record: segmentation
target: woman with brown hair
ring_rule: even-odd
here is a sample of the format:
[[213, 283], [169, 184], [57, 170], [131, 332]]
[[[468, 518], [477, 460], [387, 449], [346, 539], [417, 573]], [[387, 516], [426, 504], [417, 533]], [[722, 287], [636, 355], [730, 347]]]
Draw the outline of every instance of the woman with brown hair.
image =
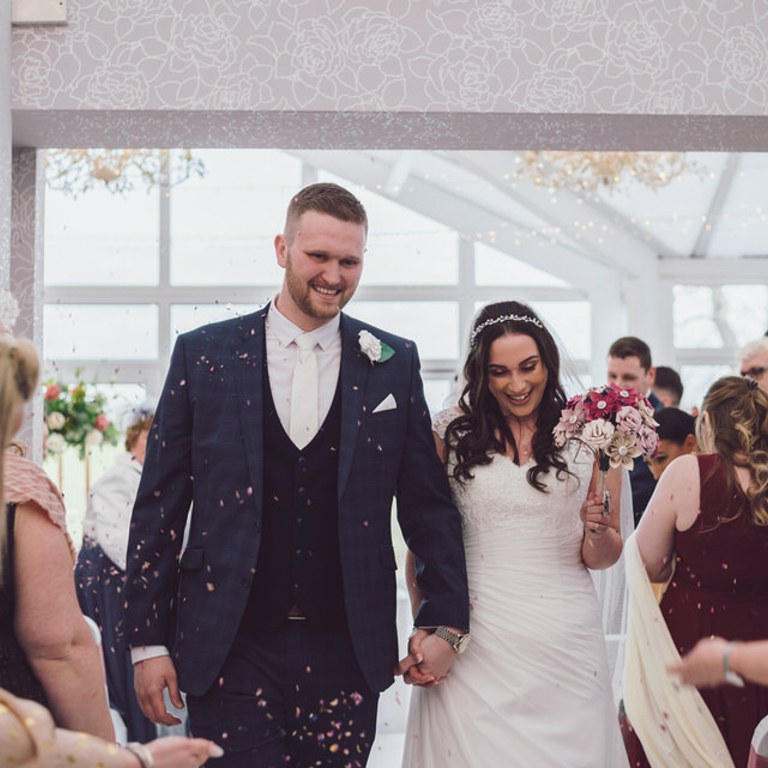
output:
[[[749, 379], [730, 376], [717, 380], [706, 393], [696, 432], [702, 455], [679, 456], [665, 469], [633, 540], [626, 547], [630, 593], [630, 621], [625, 682], [625, 706], [635, 734], [631, 734], [628, 743], [632, 765], [675, 766], [709, 766], [746, 765], [752, 731], [768, 710], [768, 689], [747, 683], [744, 687], [726, 686], [699, 694], [693, 689], [676, 690], [667, 677], [666, 666], [676, 664], [704, 636], [724, 636], [745, 641], [768, 637], [768, 395]], [[632, 565], [636, 561], [652, 584], [667, 586], [658, 608], [664, 621], [654, 622], [652, 613], [644, 613], [642, 594], [648, 594], [642, 579], [633, 578]], [[663, 634], [654, 639], [649, 630], [655, 625]], [[646, 752], [648, 763], [638, 749], [640, 740]]]

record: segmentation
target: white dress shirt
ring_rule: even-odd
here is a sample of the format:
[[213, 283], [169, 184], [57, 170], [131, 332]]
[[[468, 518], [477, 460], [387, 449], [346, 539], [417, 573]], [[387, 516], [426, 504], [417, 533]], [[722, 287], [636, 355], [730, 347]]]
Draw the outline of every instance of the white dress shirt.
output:
[[[266, 323], [266, 343], [267, 365], [271, 391], [278, 417], [286, 433], [290, 434], [290, 397], [293, 374], [298, 356], [298, 347], [294, 340], [305, 332], [280, 313], [273, 302], [269, 307]], [[341, 358], [341, 339], [339, 331], [340, 315], [337, 314], [333, 319], [308, 334], [318, 343], [315, 351], [318, 369], [318, 425], [322, 425], [330, 409], [338, 382]]]
[[[305, 332], [280, 313], [273, 300], [268, 310], [265, 329], [267, 364], [270, 388], [278, 417], [287, 434], [290, 430], [290, 396], [292, 379], [298, 356], [298, 347], [294, 340]], [[338, 313], [334, 318], [310, 333], [317, 342], [316, 352], [318, 369], [318, 421], [321, 426], [330, 409], [337, 386], [341, 361], [340, 315]], [[147, 659], [170, 654], [165, 646], [137, 646], [131, 649], [131, 657], [134, 664]]]

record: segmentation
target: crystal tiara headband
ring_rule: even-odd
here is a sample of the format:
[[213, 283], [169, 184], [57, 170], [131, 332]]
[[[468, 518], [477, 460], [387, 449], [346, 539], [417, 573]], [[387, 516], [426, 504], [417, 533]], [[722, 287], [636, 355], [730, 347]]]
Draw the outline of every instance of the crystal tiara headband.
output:
[[477, 326], [473, 331], [470, 337], [470, 347], [474, 346], [477, 337], [485, 328], [502, 322], [511, 321], [530, 323], [538, 327], [543, 329], [543, 325], [539, 319], [531, 316], [525, 315], [508, 314], [489, 319]]

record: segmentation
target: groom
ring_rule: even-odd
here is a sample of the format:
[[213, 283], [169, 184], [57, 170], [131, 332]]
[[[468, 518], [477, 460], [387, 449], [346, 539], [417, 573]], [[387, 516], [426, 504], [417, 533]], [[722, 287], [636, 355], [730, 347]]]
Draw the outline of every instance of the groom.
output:
[[[391, 684], [397, 659], [395, 558], [391, 540], [391, 508], [396, 495], [398, 520], [407, 545], [420, 561], [418, 584], [425, 596], [415, 620], [421, 662], [416, 680], [439, 681], [449, 670], [454, 652], [448, 639], [468, 631], [468, 599], [460, 523], [433, 443], [415, 344], [342, 314], [361, 276], [367, 235], [366, 211], [352, 194], [335, 184], [312, 184], [290, 201], [283, 233], [275, 237], [276, 260], [285, 271], [282, 288], [273, 302], [251, 315], [210, 325], [179, 337], [154, 422], [132, 520], [126, 585], [126, 632], [134, 660], [137, 696], [145, 714], [159, 724], [179, 722], [165, 710], [163, 690], [178, 707], [180, 689], [186, 691], [192, 733], [213, 739], [225, 749], [219, 768], [275, 766], [364, 766], [374, 737], [378, 693]], [[190, 522], [186, 549], [181, 544], [188, 517]]]

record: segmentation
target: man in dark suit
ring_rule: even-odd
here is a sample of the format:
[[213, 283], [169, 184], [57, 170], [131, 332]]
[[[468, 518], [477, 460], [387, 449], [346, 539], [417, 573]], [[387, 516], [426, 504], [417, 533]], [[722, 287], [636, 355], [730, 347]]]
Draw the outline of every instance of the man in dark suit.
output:
[[[362, 269], [368, 222], [362, 204], [346, 190], [334, 184], [314, 184], [297, 193], [289, 205], [284, 232], [275, 238], [276, 259], [285, 272], [281, 293], [267, 307], [245, 317], [206, 326], [178, 338], [151, 433], [129, 541], [126, 630], [134, 661], [137, 696], [144, 712], [158, 724], [176, 723], [163, 702], [164, 688], [179, 707], [179, 689], [186, 692], [192, 733], [214, 739], [227, 751], [217, 766], [365, 766], [374, 735], [378, 694], [392, 682], [397, 659], [395, 558], [391, 540], [391, 502], [397, 497], [397, 517], [406, 542], [419, 560], [418, 580], [425, 597], [415, 618], [411, 675], [425, 684], [439, 684], [466, 643], [468, 600], [460, 520], [451, 500], [445, 472], [435, 452], [414, 343], [355, 320], [341, 311], [356, 290]], [[182, 554], [180, 541], [189, 515], [188, 543]]]
[[[609, 348], [607, 365], [608, 381], [626, 389], [633, 389], [647, 398], [655, 410], [664, 406], [651, 390], [655, 377], [655, 369], [652, 364], [651, 351], [647, 343], [636, 337], [628, 336], [617, 339]], [[636, 459], [630, 475], [634, 519], [636, 528], [656, 485], [656, 483], [646, 462]]]

